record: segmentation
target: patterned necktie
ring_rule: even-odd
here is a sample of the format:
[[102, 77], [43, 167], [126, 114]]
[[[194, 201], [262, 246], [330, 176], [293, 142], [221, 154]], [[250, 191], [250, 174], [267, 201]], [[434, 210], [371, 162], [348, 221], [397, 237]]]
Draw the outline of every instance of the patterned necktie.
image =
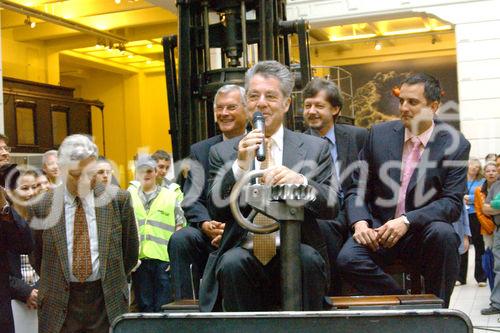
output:
[[85, 282], [92, 272], [92, 265], [90, 249], [90, 243], [88, 227], [85, 213], [80, 197], [75, 198], [76, 207], [74, 221], [73, 248], [72, 272], [79, 282]]
[[402, 177], [398, 200], [395, 217], [396, 218], [400, 216], [407, 211], [405, 209], [405, 204], [406, 194], [410, 180], [415, 169], [419, 162], [420, 158], [420, 148], [421, 142], [418, 137], [415, 136], [410, 139], [412, 143], [412, 147], [410, 152], [405, 161]]
[[[253, 248], [254, 256], [265, 266], [276, 254], [276, 232], [268, 234], [254, 234], [253, 239]], [[270, 138], [266, 140], [266, 159], [261, 163], [260, 168], [262, 170], [266, 169], [274, 165], [274, 161], [273, 159], [271, 150], [272, 146], [272, 139]], [[264, 215], [259, 213], [254, 217], [254, 223], [258, 225], [266, 225], [273, 224], [274, 220]]]

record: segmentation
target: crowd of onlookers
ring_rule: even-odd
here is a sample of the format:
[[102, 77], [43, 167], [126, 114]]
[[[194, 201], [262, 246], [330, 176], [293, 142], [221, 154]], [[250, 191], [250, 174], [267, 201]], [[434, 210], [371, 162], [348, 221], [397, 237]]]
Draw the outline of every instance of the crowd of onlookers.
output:
[[[491, 298], [491, 307], [480, 311], [484, 315], [500, 313], [500, 285], [495, 284], [495, 273], [498, 269], [495, 270], [495, 262], [500, 267], [500, 249], [495, 241], [495, 235], [497, 231], [497, 226], [500, 221], [498, 214], [500, 213], [498, 203], [500, 199], [499, 191], [500, 183], [500, 155], [492, 154], [488, 154], [484, 159], [484, 165], [479, 159], [473, 158], [469, 160], [467, 176], [467, 191], [464, 197], [464, 201], [466, 205], [470, 228], [470, 241], [474, 246], [475, 253], [474, 264], [474, 277], [479, 287], [485, 287], [488, 283], [492, 291]], [[456, 286], [466, 284], [468, 256], [468, 251], [466, 250], [461, 257], [460, 273], [457, 279]], [[468, 237], [465, 242], [470, 242]]]
[[[106, 332], [111, 322], [124, 312], [160, 312], [163, 305], [179, 299], [199, 298], [201, 311], [259, 311], [279, 308], [279, 238], [275, 233], [265, 237], [245, 231], [234, 221], [227, 200], [233, 186], [249, 169], [261, 169], [264, 175], [256, 182], [269, 185], [298, 184], [315, 188], [315, 200], [305, 206], [300, 251], [303, 267], [303, 309], [318, 310], [329, 308], [324, 296], [341, 295], [345, 281], [363, 295], [406, 293], [383, 269], [397, 258], [419, 265], [425, 281], [425, 289], [443, 299], [447, 308], [453, 287], [466, 283], [469, 243], [475, 247], [474, 276], [480, 287], [491, 286], [491, 307], [482, 311], [484, 315], [500, 313], [500, 277], [495, 284], [495, 273], [500, 271], [500, 235], [497, 227], [500, 223], [500, 156], [489, 154], [483, 162], [469, 157], [470, 144], [460, 133], [435, 118], [442, 93], [438, 81], [429, 75], [418, 74], [405, 80], [398, 91], [401, 119], [373, 126], [371, 131], [335, 123], [342, 106], [341, 92], [333, 83], [320, 79], [313, 80], [304, 89], [304, 117], [310, 128], [305, 134], [290, 131], [283, 126], [284, 114], [288, 111], [293, 80], [287, 68], [276, 62], [260, 62], [247, 72], [245, 89], [234, 85], [222, 86], [214, 97], [214, 112], [221, 134], [192, 145], [186, 169], [177, 181], [166, 178], [172, 163], [170, 155], [161, 149], [151, 154], [140, 153], [134, 157], [134, 177], [125, 190], [120, 188], [113, 163], [98, 155], [97, 145], [86, 135], [71, 135], [63, 141], [58, 151], [51, 150], [43, 154], [41, 169], [11, 165], [7, 136], [0, 135], [0, 175], [2, 179], [0, 237], [0, 277], [9, 289], [0, 287], [0, 312], [4, 318], [10, 317], [10, 297], [23, 303], [31, 311], [37, 310], [39, 332]], [[250, 118], [258, 112], [263, 112], [265, 131], [247, 126]], [[398, 160], [398, 172], [382, 175], [386, 161]], [[265, 144], [265, 160], [255, 159], [255, 149]], [[254, 223], [271, 223], [268, 217], [258, 213]], [[0, 325], [7, 333], [13, 329], [6, 318]], [[456, 140], [456, 151], [443, 153]], [[390, 181], [399, 183], [396, 194]], [[363, 179], [363, 162], [369, 167]], [[424, 165], [429, 162], [438, 162], [439, 167]], [[421, 184], [426, 195], [417, 195]], [[367, 193], [359, 194], [363, 185]]]

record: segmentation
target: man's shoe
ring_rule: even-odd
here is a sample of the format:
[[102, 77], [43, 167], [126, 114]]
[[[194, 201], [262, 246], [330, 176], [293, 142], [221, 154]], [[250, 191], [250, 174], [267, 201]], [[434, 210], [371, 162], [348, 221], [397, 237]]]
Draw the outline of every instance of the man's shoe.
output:
[[480, 311], [482, 315], [489, 315], [500, 314], [500, 309], [496, 308], [492, 306], [491, 306], [488, 308], [483, 309]]
[[487, 283], [485, 282], [479, 282], [478, 285], [480, 287], [486, 287]]

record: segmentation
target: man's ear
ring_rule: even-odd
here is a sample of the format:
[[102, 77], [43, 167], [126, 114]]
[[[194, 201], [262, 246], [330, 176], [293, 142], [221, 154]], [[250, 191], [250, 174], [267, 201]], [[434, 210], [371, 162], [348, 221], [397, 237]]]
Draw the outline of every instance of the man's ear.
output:
[[284, 103], [285, 109], [286, 111], [284, 112], [288, 112], [289, 108], [291, 104], [291, 97], [288, 97]]
[[332, 111], [331, 113], [334, 118], [335, 118], [340, 114], [341, 110], [342, 109], [338, 106], [334, 106], [332, 107]]
[[433, 101], [430, 105], [430, 107], [434, 114], [435, 113], [436, 113], [439, 107], [439, 104], [441, 104], [437, 101]]

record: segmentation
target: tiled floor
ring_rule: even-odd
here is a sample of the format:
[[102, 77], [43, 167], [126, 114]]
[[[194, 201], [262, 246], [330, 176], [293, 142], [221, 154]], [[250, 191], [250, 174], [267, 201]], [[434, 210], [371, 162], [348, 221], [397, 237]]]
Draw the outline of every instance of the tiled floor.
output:
[[500, 332], [500, 315], [496, 315], [484, 316], [479, 313], [482, 308], [488, 307], [489, 303], [490, 290], [489, 287], [478, 287], [473, 275], [474, 263], [474, 248], [471, 246], [469, 253], [469, 262], [468, 269], [467, 284], [460, 286], [456, 286], [452, 295], [450, 303], [450, 308], [459, 310], [468, 315], [472, 322], [474, 327], [474, 333], [478, 332], [482, 333], [491, 332]]

